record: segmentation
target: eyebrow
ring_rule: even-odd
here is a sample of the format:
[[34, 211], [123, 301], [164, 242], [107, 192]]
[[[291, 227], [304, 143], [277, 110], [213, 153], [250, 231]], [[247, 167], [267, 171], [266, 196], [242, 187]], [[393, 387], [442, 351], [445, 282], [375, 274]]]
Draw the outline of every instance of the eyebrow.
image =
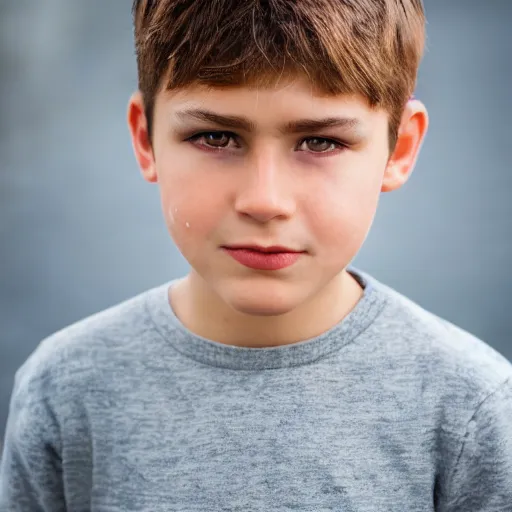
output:
[[[196, 120], [209, 122], [222, 127], [240, 129], [249, 132], [256, 131], [256, 124], [246, 117], [240, 116], [221, 115], [212, 111], [201, 109], [187, 109], [176, 112], [176, 117], [183, 121]], [[339, 127], [349, 129], [355, 129], [361, 126], [360, 120], [356, 118], [344, 117], [329, 117], [320, 119], [301, 119], [289, 122], [279, 128], [282, 133], [296, 133], [313, 132], [328, 128]]]
[[288, 122], [281, 131], [288, 133], [297, 133], [318, 131], [326, 128], [339, 127], [337, 128], [356, 129], [362, 124], [357, 118], [333, 117], [327, 117], [329, 118], [317, 119], [304, 119]]

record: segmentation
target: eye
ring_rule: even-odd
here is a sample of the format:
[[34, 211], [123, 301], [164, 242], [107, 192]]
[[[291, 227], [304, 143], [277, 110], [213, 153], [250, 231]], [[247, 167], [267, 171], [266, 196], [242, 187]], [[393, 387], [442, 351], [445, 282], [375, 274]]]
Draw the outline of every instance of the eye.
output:
[[236, 142], [234, 134], [229, 132], [211, 131], [213, 132], [205, 132], [199, 133], [191, 137], [187, 140], [200, 146], [213, 149], [221, 149], [229, 147], [233, 147], [230, 144], [231, 140], [234, 144], [234, 147], [239, 147]]
[[306, 151], [314, 153], [329, 153], [345, 147], [342, 143], [330, 139], [318, 137], [310, 137], [302, 140], [298, 148], [301, 151]]

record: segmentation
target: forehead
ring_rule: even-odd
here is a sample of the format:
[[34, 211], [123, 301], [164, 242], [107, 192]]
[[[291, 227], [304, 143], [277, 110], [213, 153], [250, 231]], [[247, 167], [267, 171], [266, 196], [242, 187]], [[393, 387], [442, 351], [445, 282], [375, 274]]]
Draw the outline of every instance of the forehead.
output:
[[157, 94], [155, 106], [171, 115], [184, 111], [195, 109], [205, 109], [229, 115], [241, 115], [252, 120], [256, 124], [273, 118], [280, 121], [301, 118], [307, 119], [337, 117], [357, 119], [361, 125], [372, 124], [381, 119], [386, 123], [388, 115], [382, 109], [372, 108], [363, 96], [342, 94], [334, 95], [322, 92], [310, 82], [302, 78], [293, 78], [268, 87], [242, 86], [234, 86], [224, 87], [195, 84], [174, 90], [162, 90]]

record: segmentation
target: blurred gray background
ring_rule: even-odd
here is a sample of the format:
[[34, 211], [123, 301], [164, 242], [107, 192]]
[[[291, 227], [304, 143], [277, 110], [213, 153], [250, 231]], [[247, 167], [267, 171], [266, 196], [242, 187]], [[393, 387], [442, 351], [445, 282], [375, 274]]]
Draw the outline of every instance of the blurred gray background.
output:
[[[0, 440], [3, 435], [14, 373], [43, 338], [73, 322], [182, 274], [189, 268], [166, 233], [156, 187], [142, 180], [134, 159], [125, 120], [127, 99], [137, 84], [131, 21], [131, 1], [78, 0], [0, 0]], [[354, 264], [402, 292], [424, 307], [475, 334], [512, 360], [512, 316], [510, 312], [512, 247], [512, 156], [510, 150], [512, 142], [512, 0], [425, 0], [428, 23], [428, 50], [422, 65], [417, 93], [430, 110], [431, 127], [413, 177], [403, 189], [383, 196], [373, 229]]]

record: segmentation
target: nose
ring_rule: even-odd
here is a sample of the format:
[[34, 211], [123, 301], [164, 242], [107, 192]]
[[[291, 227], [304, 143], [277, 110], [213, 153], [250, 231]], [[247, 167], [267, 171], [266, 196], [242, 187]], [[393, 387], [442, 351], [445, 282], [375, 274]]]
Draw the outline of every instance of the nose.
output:
[[243, 170], [243, 177], [236, 197], [235, 206], [236, 211], [261, 223], [265, 223], [277, 218], [285, 219], [291, 217], [295, 210], [292, 187], [282, 162], [280, 163], [275, 155], [266, 154], [257, 158], [252, 162], [248, 162]]

